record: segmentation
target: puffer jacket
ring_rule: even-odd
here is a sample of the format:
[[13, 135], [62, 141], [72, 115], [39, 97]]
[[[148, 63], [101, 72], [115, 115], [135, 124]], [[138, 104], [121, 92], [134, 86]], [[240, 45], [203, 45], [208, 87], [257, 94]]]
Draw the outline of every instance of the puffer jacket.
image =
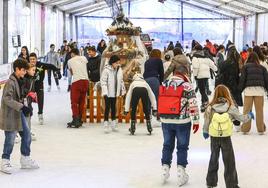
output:
[[136, 74], [133, 76], [133, 80], [132, 83], [131, 83], [126, 96], [125, 103], [125, 111], [128, 112], [130, 108], [130, 104], [131, 102], [133, 89], [137, 87], [146, 88], [152, 106], [154, 110], [157, 110], [157, 105], [155, 96], [151, 88], [148, 84], [144, 79], [142, 75], [140, 74]]
[[110, 65], [106, 65], [102, 73], [100, 83], [101, 81], [102, 95], [103, 96], [107, 95], [109, 97], [116, 97], [124, 95], [126, 92], [124, 83], [123, 78], [123, 73], [121, 67], [117, 68], [119, 69], [115, 69]]
[[193, 56], [192, 62], [193, 70], [193, 74], [197, 79], [210, 78], [211, 74], [210, 73], [210, 69], [211, 69], [215, 72], [217, 71], [217, 67], [213, 61], [205, 56], [203, 51], [197, 51]]
[[237, 120], [243, 123], [249, 122], [248, 121], [252, 118], [248, 115], [244, 115], [239, 112], [238, 108], [237, 108], [233, 105], [229, 106], [226, 99], [224, 98], [220, 98], [217, 100], [221, 103], [214, 104], [213, 106], [209, 105], [206, 110], [204, 117], [204, 121], [203, 132], [205, 133], [209, 133], [209, 126], [211, 122], [214, 112], [222, 114], [223, 113], [228, 112], [229, 116], [232, 121]]
[[257, 65], [256, 63], [251, 63], [249, 62], [245, 64], [241, 71], [241, 75], [239, 83], [239, 87], [240, 91], [242, 91], [247, 87], [255, 87], [259, 86], [265, 88], [268, 92], [268, 75], [267, 71], [265, 67], [261, 65]]
[[184, 66], [187, 67], [188, 71], [188, 76], [191, 77], [190, 74], [191, 70], [190, 69], [190, 62], [188, 58], [183, 54], [179, 54], [181, 55], [176, 55], [176, 56], [172, 58], [172, 61], [164, 75], [164, 80], [165, 80], [173, 73], [174, 69], [175, 69], [180, 66]]

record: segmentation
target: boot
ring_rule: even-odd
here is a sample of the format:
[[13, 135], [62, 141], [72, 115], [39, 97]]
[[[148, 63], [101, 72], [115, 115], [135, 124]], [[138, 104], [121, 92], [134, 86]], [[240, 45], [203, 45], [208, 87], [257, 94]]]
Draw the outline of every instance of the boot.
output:
[[108, 121], [104, 121], [104, 131], [107, 135], [109, 132], [109, 122]]
[[10, 160], [6, 159], [2, 159], [1, 166], [1, 171], [7, 174], [12, 174], [12, 167], [10, 163]]
[[67, 128], [79, 128], [81, 126], [80, 119], [76, 117], [74, 117], [72, 121], [68, 123], [67, 124]]
[[43, 118], [43, 114], [38, 114], [38, 118], [40, 126], [41, 124], [42, 126], [44, 122]]
[[82, 127], [82, 126], [84, 122], [82, 120], [82, 116], [79, 116], [79, 118], [80, 126], [78, 127]]
[[206, 102], [202, 104], [201, 107], [201, 112], [204, 113], [207, 107], [208, 103]]
[[170, 169], [169, 165], [163, 164], [162, 169], [162, 178], [163, 184], [166, 183], [167, 180], [170, 176]]
[[68, 91], [69, 93], [71, 89], [71, 85], [68, 85], [67, 93]]
[[20, 161], [22, 170], [23, 169], [38, 169], [39, 167], [37, 163], [28, 156], [23, 156], [22, 154]]
[[151, 125], [151, 121], [149, 120], [146, 121], [147, 129], [148, 131], [150, 135], [151, 135], [151, 134], [153, 130]]
[[131, 135], [134, 135], [136, 128], [136, 122], [137, 121], [133, 120], [131, 122], [131, 127], [129, 129], [130, 134], [131, 132]]
[[185, 172], [185, 168], [183, 166], [179, 165], [178, 164], [177, 169], [178, 181], [178, 185], [181, 186], [187, 183], [189, 179], [189, 175]]
[[118, 131], [118, 127], [116, 123], [116, 120], [112, 120], [111, 125], [112, 131], [117, 132]]
[[51, 86], [48, 86], [48, 87], [47, 91], [50, 92], [51, 92]]

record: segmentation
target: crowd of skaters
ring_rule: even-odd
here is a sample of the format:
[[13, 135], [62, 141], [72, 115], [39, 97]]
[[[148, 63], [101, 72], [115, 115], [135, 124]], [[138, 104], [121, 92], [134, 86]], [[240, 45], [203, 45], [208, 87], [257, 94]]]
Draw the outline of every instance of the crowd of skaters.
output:
[[[224, 137], [217, 137], [210, 132], [209, 128], [215, 113], [228, 113], [232, 123], [244, 134], [248, 134], [251, 127], [251, 120], [255, 118], [252, 109], [254, 102], [256, 113], [257, 130], [261, 136], [266, 130], [263, 114], [264, 102], [268, 85], [267, 60], [268, 48], [266, 43], [259, 46], [254, 43], [252, 47], [245, 46], [240, 54], [233, 43], [229, 40], [227, 46], [213, 44], [208, 39], [203, 47], [199, 42], [193, 40], [191, 51], [186, 46], [185, 51], [178, 41], [175, 46], [170, 42], [169, 47], [162, 52], [158, 49], [152, 49], [149, 54], [149, 59], [145, 62], [144, 73], [140, 70], [136, 70], [133, 80], [128, 91], [125, 89], [119, 55], [113, 55], [100, 73], [101, 55], [106, 47], [105, 41], [101, 40], [97, 48], [89, 45], [78, 49], [77, 43], [65, 41], [60, 50], [55, 53], [55, 45], [52, 43], [43, 63], [39, 62], [35, 53], [29, 53], [27, 47], [22, 47], [21, 53], [13, 65], [14, 72], [11, 76], [4, 89], [1, 106], [1, 122], [0, 126], [5, 132], [5, 137], [4, 151], [2, 157], [1, 172], [12, 173], [10, 159], [17, 130], [21, 137], [21, 163], [23, 168], [39, 168], [36, 162], [30, 158], [30, 146], [32, 137], [30, 127], [30, 118], [32, 114], [32, 102], [37, 102], [39, 121], [43, 121], [42, 113], [43, 109], [44, 87], [43, 82], [45, 69], [48, 73], [48, 92], [51, 92], [51, 75], [53, 74], [58, 90], [60, 90], [58, 79], [61, 79], [61, 61], [63, 65], [63, 76], [68, 79], [68, 90], [71, 96], [72, 120], [66, 127], [80, 128], [83, 123], [81, 119], [82, 112], [90, 80], [95, 83], [100, 82], [103, 96], [105, 100], [105, 108], [104, 129], [105, 133], [118, 130], [115, 113], [116, 109], [116, 97], [126, 95], [125, 108], [124, 114], [126, 115], [132, 106], [130, 133], [134, 135], [136, 128], [136, 110], [138, 99], [142, 100], [146, 121], [147, 129], [150, 134], [153, 130], [152, 125], [152, 115], [156, 117], [156, 121], [161, 122], [162, 126], [164, 141], [161, 160], [163, 173], [162, 178], [164, 182], [170, 177], [169, 171], [171, 167], [172, 154], [175, 146], [175, 139], [177, 139], [177, 156], [178, 182], [179, 186], [183, 185], [188, 182], [189, 177], [185, 169], [188, 163], [187, 156], [191, 127], [195, 134], [199, 129], [199, 102], [196, 96], [196, 91], [201, 93], [201, 112], [205, 112], [205, 120], [203, 128], [203, 138], [211, 137], [211, 155], [207, 177], [207, 187], [217, 187], [218, 157], [221, 150], [224, 157], [226, 188], [238, 188], [238, 180], [235, 165], [235, 159], [231, 141], [231, 134]], [[183, 86], [184, 90], [181, 101], [183, 108], [181, 114], [175, 117], [162, 116], [157, 113], [157, 107], [160, 87], [164, 83], [170, 83], [173, 87]], [[16, 122], [7, 123], [6, 110], [11, 108]], [[212, 94], [213, 89], [209, 87], [209, 79], [215, 79], [215, 89], [213, 98], [210, 102], [208, 96]], [[243, 113], [239, 113], [238, 106], [243, 106]], [[109, 124], [109, 116], [110, 110], [112, 120]], [[195, 79], [196, 89], [192, 84]], [[244, 91], [244, 100], [241, 98]], [[6, 101], [11, 99], [11, 103]]]

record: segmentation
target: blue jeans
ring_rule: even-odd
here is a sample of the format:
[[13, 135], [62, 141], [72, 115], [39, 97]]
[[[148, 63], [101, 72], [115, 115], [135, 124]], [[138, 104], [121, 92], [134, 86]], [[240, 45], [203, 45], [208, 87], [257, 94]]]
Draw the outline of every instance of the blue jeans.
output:
[[[158, 78], [156, 77], [148, 77], [150, 78], [146, 78], [145, 80], [148, 84], [152, 90], [155, 96], [156, 100], [157, 103], [158, 101], [159, 91], [160, 83]], [[149, 100], [149, 109], [151, 113], [151, 103]]]
[[[24, 130], [19, 132], [21, 139], [21, 144], [20, 151], [21, 149], [21, 154], [25, 156], [30, 156], [30, 152], [31, 152], [30, 148], [31, 142], [31, 133], [26, 119], [23, 113], [21, 113], [22, 127], [23, 129]], [[10, 156], [13, 150], [15, 138], [17, 133], [17, 131], [5, 131], [5, 139], [3, 152], [2, 157], [2, 159], [10, 159]]]
[[184, 124], [177, 125], [179, 124], [172, 124], [162, 123], [162, 128], [164, 140], [163, 148], [162, 153], [162, 160], [161, 158], [162, 165], [165, 164], [170, 166], [172, 162], [172, 156], [175, 146], [175, 137], [177, 140], [177, 165], [180, 165], [184, 167], [188, 164], [187, 158], [188, 154], [188, 149], [190, 137], [191, 129], [191, 122]]

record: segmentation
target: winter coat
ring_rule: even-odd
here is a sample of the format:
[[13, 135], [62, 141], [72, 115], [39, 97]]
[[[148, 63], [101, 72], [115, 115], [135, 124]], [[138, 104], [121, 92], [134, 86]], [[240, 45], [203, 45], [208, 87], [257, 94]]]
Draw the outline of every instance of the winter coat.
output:
[[168, 82], [171, 81], [170, 84], [172, 86], [177, 86], [181, 85], [184, 87], [184, 91], [182, 95], [181, 102], [181, 111], [180, 115], [175, 116], [177, 117], [172, 118], [166, 117], [168, 118], [161, 117], [161, 122], [164, 123], [176, 124], [180, 125], [181, 124], [185, 124], [191, 122], [191, 118], [192, 118], [193, 124], [199, 124], [199, 113], [198, 104], [195, 93], [194, 88], [189, 82], [184, 82], [184, 80], [182, 78], [174, 76], [172, 76]]
[[228, 112], [229, 115], [232, 122], [236, 120], [241, 122], [244, 123], [248, 122], [251, 118], [249, 115], [244, 115], [239, 112], [238, 108], [237, 108], [233, 105], [231, 105], [230, 107], [225, 98], [220, 98], [219, 100], [221, 103], [214, 104], [213, 106], [209, 105], [206, 110], [205, 115], [203, 130], [204, 133], [208, 133], [209, 131], [209, 126], [211, 122], [214, 112], [222, 114], [223, 113]]
[[101, 83], [102, 92], [102, 96], [115, 97], [121, 96], [125, 94], [126, 92], [124, 83], [123, 78], [123, 73], [121, 67], [117, 68], [119, 69], [115, 69], [110, 65], [106, 65], [102, 73], [100, 81]]
[[218, 68], [219, 66], [219, 65], [223, 63], [225, 59], [224, 54], [222, 52], [218, 52], [216, 56], [216, 64]]
[[141, 74], [136, 74], [133, 76], [133, 80], [132, 83], [131, 83], [126, 96], [125, 103], [125, 111], [128, 112], [130, 108], [130, 104], [131, 102], [133, 89], [137, 87], [144, 88], [146, 88], [151, 104], [154, 110], [157, 110], [157, 105], [155, 96], [151, 88], [148, 84], [144, 79]]
[[145, 65], [144, 69], [145, 67], [144, 73], [143, 75], [145, 79], [152, 77], [154, 77], [158, 78], [160, 83], [162, 83], [164, 78], [164, 72], [163, 63], [161, 59], [157, 58], [152, 58], [148, 59], [145, 63]]
[[193, 74], [197, 79], [210, 78], [210, 69], [211, 69], [215, 72], [217, 71], [217, 67], [213, 61], [205, 56], [203, 51], [197, 51], [193, 56], [192, 62], [193, 70]]
[[12, 74], [9, 78], [4, 87], [3, 92], [1, 103], [0, 114], [0, 129], [1, 129], [5, 131], [22, 131], [21, 110], [23, 106], [23, 102], [21, 98], [21, 89], [17, 80], [14, 74]]
[[101, 81], [100, 80], [100, 71], [101, 57], [102, 56], [98, 55], [95, 57], [89, 57], [88, 60], [87, 68], [89, 76], [90, 81], [95, 82]]
[[166, 80], [170, 75], [171, 74], [173, 73], [174, 69], [175, 69], [180, 66], [184, 66], [187, 67], [188, 71], [189, 78], [190, 76], [190, 62], [188, 58], [183, 54], [179, 54], [181, 55], [176, 55], [173, 59], [172, 57], [172, 61], [170, 65], [164, 75], [164, 80]]
[[60, 63], [61, 65], [58, 53], [54, 52], [55, 51], [51, 52], [52, 51], [48, 52], [45, 58], [45, 63], [51, 64], [57, 67], [58, 68], [60, 68]]
[[239, 85], [239, 89], [242, 91], [247, 87], [255, 87], [259, 86], [265, 88], [268, 92], [268, 75], [267, 71], [264, 66], [260, 65], [258, 65], [255, 63], [253, 63], [247, 62], [242, 69]]

